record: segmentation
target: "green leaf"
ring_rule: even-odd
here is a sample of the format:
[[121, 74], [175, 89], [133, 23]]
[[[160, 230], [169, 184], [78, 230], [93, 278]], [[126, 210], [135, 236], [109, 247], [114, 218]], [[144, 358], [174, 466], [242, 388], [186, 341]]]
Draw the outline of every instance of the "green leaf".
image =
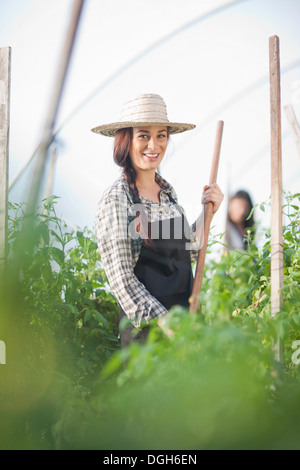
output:
[[60, 236], [53, 230], [50, 231], [50, 232], [54, 237], [60, 244], [63, 244], [63, 242]]
[[265, 212], [265, 208], [264, 204], [260, 204], [260, 210], [263, 212]]
[[103, 326], [105, 327], [109, 327], [109, 324], [106, 318], [104, 318], [104, 316], [99, 312], [95, 312], [94, 315], [94, 317], [98, 322], [99, 323]]
[[73, 305], [67, 304], [65, 304], [64, 307], [64, 309], [73, 314], [77, 316], [79, 313], [78, 309]]
[[94, 310], [88, 309], [85, 314], [84, 317], [83, 322], [86, 323], [92, 318], [93, 318], [94, 312]]
[[55, 247], [52, 247], [51, 251], [53, 259], [60, 265], [58, 266], [62, 266], [64, 264], [65, 256], [64, 251], [61, 250]]
[[250, 213], [246, 219], [246, 220], [250, 220], [251, 216], [252, 217], [255, 207], [252, 208]]

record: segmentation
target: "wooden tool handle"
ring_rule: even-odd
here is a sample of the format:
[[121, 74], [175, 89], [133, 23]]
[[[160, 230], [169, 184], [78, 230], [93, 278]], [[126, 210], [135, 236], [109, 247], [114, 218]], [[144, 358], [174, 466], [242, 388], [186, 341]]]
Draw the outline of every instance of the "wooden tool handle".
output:
[[[213, 216], [213, 203], [208, 203], [205, 208], [204, 229], [203, 245], [199, 251], [196, 269], [191, 298], [190, 299], [190, 313], [196, 313], [198, 306], [198, 299], [201, 287], [203, 275], [205, 258], [206, 254], [208, 239], [211, 221]], [[218, 121], [213, 155], [212, 162], [209, 184], [216, 183], [218, 170], [220, 153], [223, 130], [224, 122], [222, 121]]]

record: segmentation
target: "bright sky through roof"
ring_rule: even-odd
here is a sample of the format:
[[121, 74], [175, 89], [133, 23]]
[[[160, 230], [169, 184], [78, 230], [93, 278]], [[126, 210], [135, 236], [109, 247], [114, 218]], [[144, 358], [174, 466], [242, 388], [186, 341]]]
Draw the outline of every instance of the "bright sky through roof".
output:
[[[165, 99], [170, 120], [196, 123], [196, 130], [172, 137], [169, 150], [160, 172], [174, 187], [191, 223], [200, 211], [202, 187], [208, 182], [217, 120], [225, 120], [218, 181], [224, 192], [245, 189], [249, 191], [255, 204], [269, 198], [270, 189], [269, 37], [276, 34], [280, 38], [281, 60], [283, 175], [284, 188], [293, 192], [300, 191], [300, 156], [297, 151], [292, 132], [284, 113], [284, 106], [292, 104], [297, 117], [300, 122], [300, 0], [249, 0], [233, 2], [226, 1], [176, 0], [112, 0], [105, 2], [98, 0], [86, 0], [57, 123], [59, 127], [78, 105], [85, 104], [63, 128], [57, 137], [60, 143], [54, 183], [54, 194], [61, 197], [59, 209], [64, 218], [76, 226], [92, 226], [97, 203], [104, 189], [117, 178], [120, 170], [112, 161], [112, 139], [91, 133], [90, 128], [103, 123], [118, 120], [121, 104], [130, 97], [146, 92], [158, 93]], [[11, 122], [10, 141], [10, 182], [30, 157], [38, 142], [43, 125], [71, 7], [73, 1], [49, 0], [0, 0], [0, 47], [12, 46]], [[158, 41], [187, 24], [191, 24], [144, 54], [87, 101], [94, 91], [118, 70]], [[11, 193], [11, 200], [23, 198], [29, 183], [30, 171], [26, 171]], [[224, 216], [221, 210], [215, 222], [222, 231]], [[209, 16], [207, 13], [231, 3], [231, 7]], [[256, 215], [268, 225], [268, 219], [258, 211]]]

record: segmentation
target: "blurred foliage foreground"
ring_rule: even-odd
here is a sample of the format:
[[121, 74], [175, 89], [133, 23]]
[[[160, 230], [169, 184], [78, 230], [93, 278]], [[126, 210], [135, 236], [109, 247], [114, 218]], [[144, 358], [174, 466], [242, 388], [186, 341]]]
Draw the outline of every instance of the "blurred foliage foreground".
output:
[[[118, 307], [109, 290], [93, 235], [87, 231], [71, 231], [55, 213], [55, 197], [46, 200], [41, 213], [35, 215], [34, 224], [25, 220], [23, 205], [10, 205], [8, 262], [1, 279], [1, 297], [0, 340], [6, 345], [6, 364], [0, 364], [0, 449], [129, 449], [133, 450], [180, 449], [300, 449], [300, 421], [299, 364], [300, 360], [300, 298], [299, 195], [286, 195], [285, 213], [288, 222], [284, 229], [284, 264], [283, 310], [273, 319], [270, 314], [270, 239], [267, 233], [264, 247], [259, 250], [252, 243], [245, 252], [229, 251], [216, 261], [208, 259], [201, 294], [201, 310], [194, 316], [182, 308], [172, 308], [168, 320], [175, 333], [170, 339], [154, 324], [151, 328], [149, 339], [145, 345], [132, 344], [128, 349], [120, 350], [118, 335]], [[272, 346], [279, 341], [283, 346], [284, 364], [276, 363]]]

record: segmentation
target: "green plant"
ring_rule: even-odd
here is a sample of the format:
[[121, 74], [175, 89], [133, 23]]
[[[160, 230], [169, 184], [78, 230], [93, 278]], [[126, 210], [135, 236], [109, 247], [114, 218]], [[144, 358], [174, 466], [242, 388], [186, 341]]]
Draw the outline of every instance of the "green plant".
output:
[[[51, 333], [59, 347], [56, 352], [56, 359], [62, 371], [70, 368], [76, 370], [74, 378], [79, 385], [85, 377], [89, 377], [95, 371], [99, 370], [119, 344], [117, 337], [118, 308], [114, 299], [109, 290], [105, 274], [101, 266], [100, 257], [93, 234], [87, 228], [82, 231], [70, 230], [65, 223], [56, 215], [55, 204], [56, 198], [52, 197], [44, 201], [44, 210], [36, 213], [31, 227], [29, 240], [23, 241], [22, 232], [24, 213], [24, 205], [9, 204], [9, 259], [14, 271], [13, 283], [18, 282], [18, 294], [22, 300], [21, 319], [33, 327], [41, 325]], [[21, 245], [22, 250], [20, 255], [19, 249]]]
[[[126, 349], [120, 349], [117, 337], [118, 308], [109, 290], [93, 235], [86, 230], [70, 231], [55, 213], [55, 198], [45, 201], [47, 213], [37, 213], [28, 239], [23, 235], [23, 206], [10, 205], [9, 258], [6, 276], [1, 285], [3, 297], [0, 321], [1, 337], [7, 344], [8, 367], [0, 372], [5, 374], [0, 393], [1, 425], [11, 432], [1, 432], [2, 448], [95, 449], [282, 449], [299, 449], [299, 365], [292, 360], [293, 344], [299, 338], [299, 303], [300, 297], [299, 274], [300, 259], [299, 242], [299, 208], [300, 194], [286, 195], [284, 237], [284, 278], [282, 311], [273, 318], [270, 312], [270, 235], [267, 231], [265, 242], [261, 250], [252, 242], [244, 252], [231, 251], [215, 259], [207, 259], [200, 298], [201, 308], [195, 316], [178, 306], [171, 309], [168, 321], [175, 334], [170, 340], [155, 323], [151, 326], [149, 338], [145, 345], [133, 343]], [[275, 360], [272, 345], [279, 338], [283, 342], [285, 357], [283, 369]]]

